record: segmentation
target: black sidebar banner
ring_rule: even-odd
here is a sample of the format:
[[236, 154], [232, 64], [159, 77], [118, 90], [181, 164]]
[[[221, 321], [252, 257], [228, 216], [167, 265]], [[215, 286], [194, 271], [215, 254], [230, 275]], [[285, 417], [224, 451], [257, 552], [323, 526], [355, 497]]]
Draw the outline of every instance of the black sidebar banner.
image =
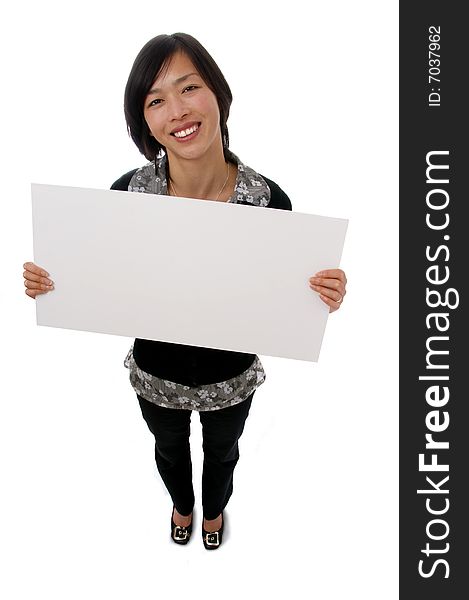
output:
[[468, 349], [469, 327], [466, 323], [469, 231], [467, 218], [469, 166], [468, 142], [469, 104], [468, 65], [469, 23], [463, 16], [464, 2], [400, 2], [400, 5], [400, 293], [400, 598], [407, 600], [457, 600], [469, 597], [469, 425], [468, 410], [469, 354]]

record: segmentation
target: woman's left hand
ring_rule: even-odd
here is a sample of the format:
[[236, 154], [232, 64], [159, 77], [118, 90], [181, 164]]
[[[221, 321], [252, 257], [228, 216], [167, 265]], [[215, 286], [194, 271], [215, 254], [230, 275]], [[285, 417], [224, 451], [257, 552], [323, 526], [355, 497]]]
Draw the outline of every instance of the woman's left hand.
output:
[[317, 273], [309, 279], [309, 284], [312, 289], [319, 293], [320, 297], [330, 308], [330, 312], [333, 312], [339, 309], [346, 293], [346, 287], [347, 279], [344, 272], [340, 269], [330, 269], [328, 270], [324, 270]]

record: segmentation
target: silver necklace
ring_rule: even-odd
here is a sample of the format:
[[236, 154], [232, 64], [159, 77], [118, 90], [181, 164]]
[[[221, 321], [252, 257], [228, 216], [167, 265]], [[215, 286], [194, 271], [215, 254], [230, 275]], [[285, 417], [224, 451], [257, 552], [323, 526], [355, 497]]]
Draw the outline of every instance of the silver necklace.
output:
[[[218, 194], [215, 200], [216, 201], [218, 200], [225, 187], [229, 177], [229, 167], [230, 163], [228, 161], [227, 164], [227, 175], [222, 187], [218, 193]], [[173, 191], [175, 196], [180, 197], [176, 190], [176, 189], [173, 182], [171, 178], [169, 180], [170, 186]]]

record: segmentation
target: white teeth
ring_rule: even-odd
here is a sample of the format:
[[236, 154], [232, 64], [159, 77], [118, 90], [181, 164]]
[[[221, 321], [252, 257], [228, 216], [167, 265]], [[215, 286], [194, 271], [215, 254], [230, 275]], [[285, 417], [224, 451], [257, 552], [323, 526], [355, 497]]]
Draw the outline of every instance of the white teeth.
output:
[[182, 138], [187, 136], [194, 132], [198, 129], [198, 125], [197, 125], [192, 126], [192, 127], [182, 131], [176, 132], [174, 133], [175, 137]]

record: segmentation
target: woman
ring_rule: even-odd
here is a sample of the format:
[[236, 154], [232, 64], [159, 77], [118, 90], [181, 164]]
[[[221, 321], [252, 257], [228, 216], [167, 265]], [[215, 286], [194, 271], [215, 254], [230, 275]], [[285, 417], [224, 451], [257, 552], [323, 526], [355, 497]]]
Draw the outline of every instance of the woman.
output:
[[[186, 33], [156, 36], [144, 46], [135, 60], [125, 89], [124, 106], [128, 131], [140, 151], [150, 162], [143, 167], [126, 173], [112, 185], [112, 189], [168, 195], [291, 210], [290, 200], [277, 184], [245, 165], [230, 151], [227, 123], [232, 97], [229, 86], [213, 59], [197, 40]], [[172, 498], [171, 537], [175, 543], [186, 544], [191, 536], [194, 499], [189, 439], [191, 411], [198, 410], [202, 426], [204, 458], [202, 481], [202, 499], [203, 511], [202, 536], [205, 549], [217, 549], [222, 542], [224, 510], [233, 491], [233, 472], [239, 457], [238, 445], [255, 391], [266, 378], [261, 364], [256, 355], [139, 339], [136, 339], [125, 360], [145, 420], [155, 439], [155, 457], [158, 470]], [[333, 311], [338, 310], [346, 292], [346, 277], [341, 269], [330, 269], [316, 274], [308, 284]], [[24, 276], [27, 295], [34, 298], [55, 288], [45, 269], [26, 262]]]

